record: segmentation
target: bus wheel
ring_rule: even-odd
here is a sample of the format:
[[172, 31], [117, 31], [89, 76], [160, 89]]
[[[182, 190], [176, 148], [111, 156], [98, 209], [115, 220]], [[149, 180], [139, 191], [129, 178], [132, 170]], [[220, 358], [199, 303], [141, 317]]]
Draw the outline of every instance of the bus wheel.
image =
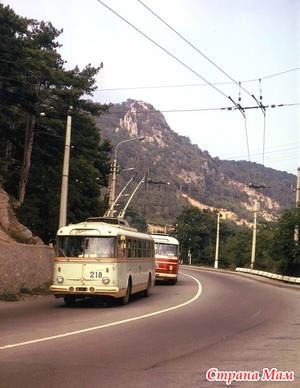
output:
[[169, 284], [174, 285], [177, 283], [177, 278], [171, 280], [169, 280]]
[[129, 278], [127, 287], [126, 294], [125, 296], [120, 298], [120, 304], [122, 305], [126, 305], [129, 301], [130, 298], [132, 285], [131, 284], [131, 278]]
[[76, 297], [72, 295], [66, 295], [64, 298], [65, 305], [68, 307], [72, 307], [75, 306], [76, 301]]
[[145, 291], [144, 290], [144, 295], [145, 297], [149, 297], [149, 296], [151, 292], [151, 274], [149, 274], [147, 287]]

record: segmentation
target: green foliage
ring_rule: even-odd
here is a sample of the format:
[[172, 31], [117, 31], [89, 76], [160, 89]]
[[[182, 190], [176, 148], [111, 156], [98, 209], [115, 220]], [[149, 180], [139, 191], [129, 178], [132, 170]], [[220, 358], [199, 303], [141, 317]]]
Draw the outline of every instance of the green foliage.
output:
[[241, 230], [237, 230], [227, 237], [226, 240], [220, 239], [219, 267], [234, 269], [237, 267], [250, 267], [251, 253], [252, 234], [251, 230], [244, 228], [239, 229]]
[[274, 235], [272, 247], [272, 254], [274, 259], [278, 264], [280, 272], [286, 275], [300, 276], [300, 255], [299, 234], [297, 242], [295, 239], [295, 231], [297, 228], [299, 232], [300, 220], [300, 208], [298, 207], [291, 210], [286, 210], [282, 216], [278, 221], [275, 226], [274, 231]]
[[[294, 232], [297, 225], [300, 225], [300, 209], [296, 208], [285, 212], [277, 222], [262, 222], [258, 223], [255, 250], [255, 259], [254, 268], [262, 270], [285, 275], [300, 276], [300, 254], [299, 243], [297, 244], [294, 239]], [[205, 210], [200, 210], [194, 207], [185, 207], [176, 219], [174, 227], [174, 235], [179, 241], [181, 254], [180, 258], [184, 263], [188, 263], [189, 252], [192, 256], [192, 264], [206, 265], [213, 266], [216, 246], [216, 232], [217, 226], [216, 217], [216, 213]], [[221, 218], [219, 232], [219, 267], [233, 269], [240, 267], [250, 268], [252, 250], [253, 230], [245, 227], [233, 227], [228, 221]]]
[[104, 214], [106, 201], [100, 200], [101, 188], [108, 185], [111, 145], [107, 139], [102, 143], [92, 115], [100, 114], [109, 107], [81, 98], [85, 95], [91, 95], [96, 88], [95, 77], [102, 66], [95, 68], [88, 64], [82, 71], [77, 67], [71, 70], [65, 70], [63, 60], [57, 50], [60, 46], [56, 40], [62, 32], [55, 29], [51, 23], [40, 22], [19, 17], [11, 9], [0, 4], [0, 33], [1, 57], [0, 80], [0, 181], [8, 193], [19, 199], [19, 208], [17, 214], [21, 221], [45, 242], [54, 237], [57, 228], [67, 112], [72, 105], [72, 128], [69, 185], [68, 222], [78, 222], [89, 216]]
[[216, 242], [216, 226], [217, 218], [216, 214], [208, 210], [200, 210], [197, 208], [192, 206], [190, 207], [185, 207], [181, 213], [176, 219], [175, 224], [175, 232], [176, 237], [180, 242], [180, 259], [187, 263], [189, 252], [191, 255], [193, 264], [212, 264], [214, 259], [214, 249]]
[[142, 218], [139, 214], [133, 211], [130, 211], [126, 212], [126, 219], [131, 226], [137, 229], [142, 232], [147, 232], [148, 226], [146, 220]]

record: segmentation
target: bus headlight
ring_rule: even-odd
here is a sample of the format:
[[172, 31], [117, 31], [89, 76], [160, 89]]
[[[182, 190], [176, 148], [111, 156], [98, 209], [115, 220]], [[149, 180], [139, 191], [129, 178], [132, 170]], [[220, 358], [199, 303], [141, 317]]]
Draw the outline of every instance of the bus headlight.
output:
[[62, 275], [58, 275], [57, 278], [56, 277], [58, 283], [62, 283], [64, 280], [63, 276]]
[[103, 277], [102, 280], [103, 284], [105, 284], [105, 285], [109, 283], [110, 279], [107, 277]]

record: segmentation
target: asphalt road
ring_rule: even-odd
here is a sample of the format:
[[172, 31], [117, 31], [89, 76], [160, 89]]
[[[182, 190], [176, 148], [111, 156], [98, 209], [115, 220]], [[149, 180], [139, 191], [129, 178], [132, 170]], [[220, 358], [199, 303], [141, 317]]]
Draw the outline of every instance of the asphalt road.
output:
[[[300, 291], [292, 287], [282, 287], [275, 281], [264, 282], [242, 275], [182, 267], [178, 283], [174, 286], [163, 284], [155, 286], [149, 298], [135, 297], [127, 306], [96, 305], [91, 303], [79, 303], [73, 308], [65, 307], [62, 299], [55, 299], [50, 296], [9, 303], [0, 302], [0, 388], [71, 387], [152, 387], [156, 385], [163, 387], [227, 387], [229, 372], [247, 371], [253, 382], [232, 381], [229, 387], [300, 387]], [[262, 381], [262, 376], [266, 377], [266, 373], [274, 381]], [[242, 376], [237, 374], [232, 375], [238, 381]], [[295, 381], [290, 381], [293, 374]]]

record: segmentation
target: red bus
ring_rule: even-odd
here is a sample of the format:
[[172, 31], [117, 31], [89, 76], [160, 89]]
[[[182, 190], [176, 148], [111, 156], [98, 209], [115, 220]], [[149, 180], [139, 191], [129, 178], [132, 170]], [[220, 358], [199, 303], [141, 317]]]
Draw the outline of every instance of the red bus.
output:
[[176, 238], [163, 234], [151, 234], [154, 240], [155, 246], [155, 280], [157, 281], [162, 280], [167, 281], [171, 284], [176, 284], [178, 278], [179, 262], [178, 260], [179, 256], [179, 242]]

